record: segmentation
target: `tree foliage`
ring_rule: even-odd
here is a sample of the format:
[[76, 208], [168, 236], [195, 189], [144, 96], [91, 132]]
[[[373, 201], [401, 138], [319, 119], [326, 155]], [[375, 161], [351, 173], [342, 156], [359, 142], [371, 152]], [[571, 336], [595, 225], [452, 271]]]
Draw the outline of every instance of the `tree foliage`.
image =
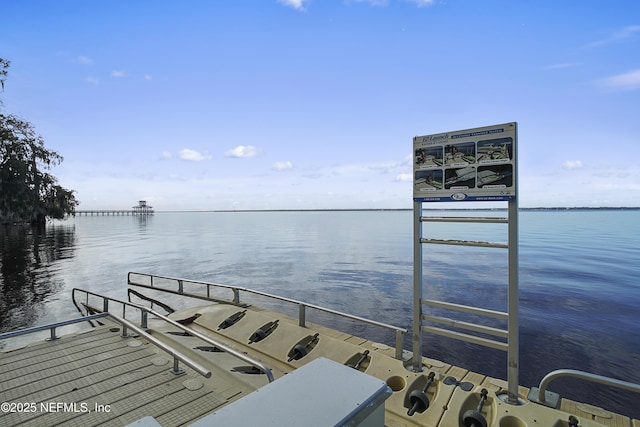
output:
[[[77, 203], [72, 190], [68, 190], [57, 184], [57, 179], [47, 171], [64, 160], [61, 155], [54, 151], [46, 149], [43, 138], [37, 134], [30, 123], [13, 115], [0, 114], [0, 222], [44, 222], [47, 217], [60, 219], [69, 214], [74, 214]], [[3, 88], [9, 62], [0, 58], [0, 80]]]

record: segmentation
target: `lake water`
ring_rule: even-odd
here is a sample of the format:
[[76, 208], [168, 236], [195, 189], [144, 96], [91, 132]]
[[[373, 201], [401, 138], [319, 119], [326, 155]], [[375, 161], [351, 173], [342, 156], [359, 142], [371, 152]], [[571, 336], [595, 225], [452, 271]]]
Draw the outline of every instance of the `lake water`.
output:
[[[75, 286], [126, 300], [126, 272], [133, 271], [243, 286], [301, 300], [404, 327], [411, 327], [413, 244], [412, 211], [327, 211], [323, 212], [238, 212], [158, 213], [150, 217], [114, 216], [85, 216], [50, 223], [40, 231], [27, 227], [0, 227], [0, 332], [58, 321], [78, 314], [71, 301], [71, 291]], [[551, 370], [562, 368], [580, 369], [640, 384], [640, 211], [525, 211], [520, 213], [520, 383], [533, 387]], [[424, 245], [425, 297], [506, 311], [507, 256], [505, 250], [435, 245]], [[497, 377], [506, 378], [506, 355], [502, 352], [425, 334], [423, 340], [423, 355]], [[551, 384], [551, 391], [640, 418], [640, 395], [563, 379]], [[450, 224], [424, 223], [424, 234], [434, 238], [506, 241], [505, 225]], [[384, 331], [334, 320], [334, 326], [393, 345], [394, 337]], [[405, 348], [411, 349], [410, 337], [405, 339]], [[460, 318], [454, 313], [445, 313], [447, 317]]]

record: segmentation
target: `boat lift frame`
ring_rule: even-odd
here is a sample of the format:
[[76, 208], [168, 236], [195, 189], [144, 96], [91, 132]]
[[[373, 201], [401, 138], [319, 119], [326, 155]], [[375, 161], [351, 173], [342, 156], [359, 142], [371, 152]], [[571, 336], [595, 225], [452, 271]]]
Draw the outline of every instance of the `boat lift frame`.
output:
[[[518, 213], [516, 144], [514, 139], [512, 148], [513, 180], [512, 195], [504, 198], [508, 204], [506, 218], [486, 217], [423, 217], [423, 206], [424, 200], [414, 195], [413, 215], [414, 267], [412, 348], [413, 352], [412, 370], [420, 373], [423, 369], [422, 356], [423, 332], [436, 334], [488, 347], [507, 351], [507, 386], [506, 403], [517, 405], [522, 401], [518, 398], [519, 376], [519, 322], [518, 318], [519, 296]], [[497, 311], [423, 298], [423, 244], [438, 244], [508, 249], [508, 293], [507, 312]], [[508, 243], [498, 243], [477, 241], [432, 239], [423, 237], [423, 222], [492, 223], [504, 223], [508, 225]], [[423, 306], [437, 307], [477, 315], [496, 318], [507, 322], [506, 330], [440, 317], [423, 315]], [[489, 339], [476, 335], [459, 332], [447, 329], [423, 325], [423, 320], [500, 338], [507, 341]], [[438, 139], [442, 137], [435, 135], [420, 138]], [[453, 195], [450, 203], [461, 203]], [[472, 129], [464, 132], [470, 134], [476, 130]], [[517, 126], [513, 123], [514, 132]]]

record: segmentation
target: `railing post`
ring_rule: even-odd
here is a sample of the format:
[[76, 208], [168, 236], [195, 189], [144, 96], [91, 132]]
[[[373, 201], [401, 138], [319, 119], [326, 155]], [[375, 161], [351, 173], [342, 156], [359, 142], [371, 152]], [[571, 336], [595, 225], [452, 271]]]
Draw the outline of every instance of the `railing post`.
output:
[[183, 280], [178, 280], [178, 291], [181, 295], [183, 292]]
[[396, 345], [395, 343], [396, 351], [395, 358], [402, 361], [403, 349], [404, 334], [401, 330], [396, 330]]
[[304, 327], [306, 327], [306, 306], [303, 304], [299, 304], [299, 326]]
[[240, 302], [240, 296], [239, 289], [235, 288], [233, 288], [234, 297], [233, 301], [235, 304], [239, 304]]
[[106, 298], [103, 298], [103, 312], [108, 312], [109, 308], [107, 307], [109, 306], [108, 301], [110, 301]]
[[174, 357], [173, 368], [171, 371], [173, 374], [178, 375], [185, 373], [185, 371], [179, 367], [179, 359], [176, 357]]
[[50, 330], [50, 338], [46, 339], [49, 341], [53, 341], [57, 339], [56, 333], [55, 332], [56, 328], [55, 327], [51, 327]]
[[141, 328], [146, 329], [147, 329], [148, 314], [145, 310], [141, 310]]

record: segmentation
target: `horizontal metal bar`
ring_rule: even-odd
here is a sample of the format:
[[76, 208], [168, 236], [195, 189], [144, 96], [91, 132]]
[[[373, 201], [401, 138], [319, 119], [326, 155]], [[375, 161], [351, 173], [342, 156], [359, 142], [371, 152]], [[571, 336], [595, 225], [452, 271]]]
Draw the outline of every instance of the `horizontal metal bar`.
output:
[[508, 219], [504, 217], [421, 217], [419, 221], [426, 222], [457, 222], [480, 223], [508, 223]]
[[504, 243], [499, 243], [479, 241], [453, 240], [433, 239], [425, 238], [421, 238], [419, 243], [428, 244], [456, 245], [459, 246], [476, 246], [481, 247], [504, 248], [508, 248], [508, 244]]
[[109, 314], [106, 313], [100, 313], [98, 314], [90, 315], [58, 322], [50, 324], [38, 326], [33, 327], [4, 333], [0, 334], [0, 340], [36, 332], [47, 330], [77, 323], [79, 323], [105, 317]]
[[[159, 290], [163, 292], [199, 299], [207, 301], [225, 304], [231, 304], [243, 307], [243, 308], [247, 306], [247, 304], [238, 304], [231, 300], [226, 300], [224, 299], [201, 295], [188, 292], [171, 290], [171, 289], [160, 288], [160, 287], [142, 284], [130, 282], [128, 284], [148, 289]], [[234, 289], [233, 287], [228, 289]]]
[[[247, 288], [197, 281], [186, 279], [163, 276], [157, 276], [133, 272], [129, 272], [128, 283], [130, 285], [146, 287], [151, 287], [148, 285], [140, 284], [131, 280], [131, 275], [136, 275], [176, 281], [180, 280], [184, 282], [208, 286], [212, 286], [240, 291], [281, 301], [304, 306], [310, 308], [353, 320], [396, 331], [400, 331], [407, 334], [407, 329], [346, 313], [301, 301], [292, 299]], [[154, 286], [152, 289], [170, 292], [172, 291]], [[197, 298], [203, 298], [192, 294], [184, 296], [193, 296]]]
[[545, 403], [545, 391], [549, 384], [555, 379], [563, 377], [571, 377], [597, 383], [622, 389], [638, 393], [640, 393], [640, 384], [637, 384], [603, 376], [587, 372], [569, 369], [561, 369], [550, 372], [542, 379], [539, 386], [539, 395], [538, 397], [539, 403]]
[[508, 338], [508, 331], [506, 330], [465, 322], [452, 319], [434, 316], [422, 315], [422, 319], [428, 321], [436, 323], [444, 324], [451, 327], [458, 328], [491, 335], [501, 338], [506, 339]]
[[448, 330], [439, 328], [426, 326], [422, 326], [421, 330], [425, 332], [429, 332], [440, 335], [484, 346], [500, 350], [507, 351], [508, 349], [508, 344], [506, 343], [488, 339], [467, 334]]
[[428, 306], [446, 309], [478, 315], [495, 318], [507, 321], [508, 319], [508, 313], [493, 310], [485, 309], [459, 304], [445, 302], [433, 300], [425, 299], [420, 299], [421, 304], [428, 305]]
[[127, 319], [121, 318], [110, 313], [106, 313], [112, 319], [127, 328], [132, 330], [137, 334], [157, 347], [161, 349], [173, 357], [181, 361], [186, 365], [190, 367], [206, 378], [210, 378], [212, 374], [211, 371], [191, 359], [187, 356], [179, 352], [151, 335]]

